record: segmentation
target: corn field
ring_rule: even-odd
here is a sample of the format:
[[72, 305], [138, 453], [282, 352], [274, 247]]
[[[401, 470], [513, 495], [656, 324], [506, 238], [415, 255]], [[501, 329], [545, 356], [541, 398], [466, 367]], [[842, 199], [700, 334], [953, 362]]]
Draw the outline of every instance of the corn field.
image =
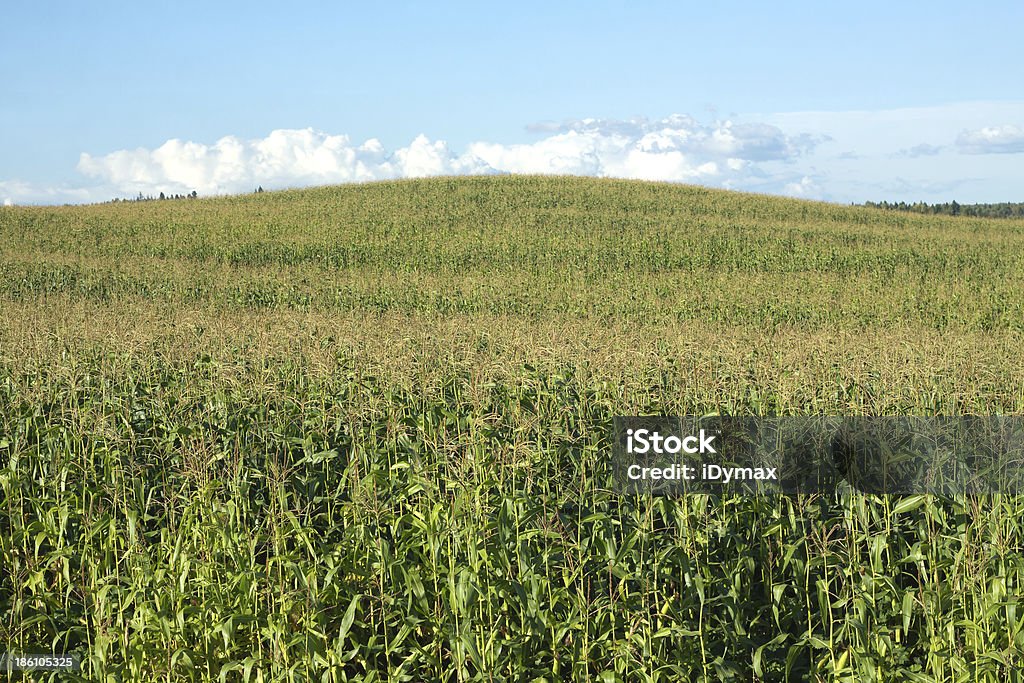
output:
[[186, 201], [0, 208], [0, 651], [80, 653], [81, 672], [33, 672], [27, 680], [157, 681], [1009, 681], [1024, 664], [1024, 497], [871, 496], [844, 487], [829, 495], [630, 497], [617, 493], [610, 466], [612, 419], [618, 415], [1024, 415], [1024, 221], [916, 215], [654, 183], [574, 178], [507, 177], [414, 180]]

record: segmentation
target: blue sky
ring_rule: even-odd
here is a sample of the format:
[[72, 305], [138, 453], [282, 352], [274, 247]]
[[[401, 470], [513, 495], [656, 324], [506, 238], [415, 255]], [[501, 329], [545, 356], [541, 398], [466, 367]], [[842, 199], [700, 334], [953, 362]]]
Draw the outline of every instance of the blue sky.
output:
[[190, 3], [7, 3], [0, 24], [0, 202], [27, 203], [95, 201], [146, 192], [198, 190], [204, 194], [393, 177], [448, 173], [561, 172], [660, 179], [832, 200], [1024, 201], [1024, 3], [904, 2], [816, 3], [548, 2], [490, 3]]

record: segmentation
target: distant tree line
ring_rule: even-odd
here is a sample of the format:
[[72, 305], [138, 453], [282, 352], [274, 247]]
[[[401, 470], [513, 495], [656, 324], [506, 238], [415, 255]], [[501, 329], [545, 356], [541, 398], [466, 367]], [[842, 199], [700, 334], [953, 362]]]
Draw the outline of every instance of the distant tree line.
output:
[[[198, 197], [197, 193], [194, 189], [191, 193], [185, 194], [167, 194], [160, 192], [158, 196], [145, 195], [141, 192], [135, 197], [130, 199], [114, 198], [107, 203], [134, 202], [168, 200], [187, 199], [194, 199]], [[264, 189], [259, 185], [254, 193], [263, 193]]]
[[157, 197], [150, 195], [144, 195], [141, 191], [135, 198], [129, 199], [113, 198], [109, 203], [153, 201], [183, 199], [194, 199], [198, 197], [197, 193], [194, 189], [191, 193], [185, 194], [166, 194], [161, 191]]
[[999, 218], [1024, 218], [1024, 203], [1005, 202], [988, 204], [970, 204], [962, 205], [955, 201], [942, 203], [930, 204], [923, 202], [908, 203], [904, 202], [869, 202], [864, 203], [866, 207], [936, 215], [942, 215]]

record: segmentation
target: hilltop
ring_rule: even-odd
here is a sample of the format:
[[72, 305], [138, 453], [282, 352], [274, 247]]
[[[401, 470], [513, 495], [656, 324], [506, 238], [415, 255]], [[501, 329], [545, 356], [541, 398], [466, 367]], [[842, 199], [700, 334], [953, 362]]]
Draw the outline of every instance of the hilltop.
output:
[[662, 183], [582, 178], [505, 176], [409, 180], [182, 201], [126, 203], [72, 207], [12, 208], [0, 214], [0, 291], [21, 298], [45, 294], [84, 300], [139, 299], [230, 308], [505, 315], [544, 318], [572, 315], [608, 321], [664, 322], [699, 319], [747, 325], [852, 326], [911, 324], [929, 328], [1020, 329], [1024, 316], [1021, 309], [1023, 222], [915, 215]]

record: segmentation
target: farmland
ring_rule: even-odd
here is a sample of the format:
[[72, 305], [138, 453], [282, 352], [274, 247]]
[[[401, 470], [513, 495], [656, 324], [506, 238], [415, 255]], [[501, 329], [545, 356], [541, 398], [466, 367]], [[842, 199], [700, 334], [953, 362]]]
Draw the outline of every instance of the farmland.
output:
[[874, 497], [843, 488], [825, 496], [634, 498], [616, 494], [608, 459], [615, 415], [1024, 415], [1024, 221], [917, 215], [645, 182], [511, 176], [404, 181], [205, 199], [59, 207], [0, 207], [0, 650], [82, 653], [82, 680], [550, 681], [831, 680], [1006, 681], [1024, 662], [1024, 499], [1013, 497]]

